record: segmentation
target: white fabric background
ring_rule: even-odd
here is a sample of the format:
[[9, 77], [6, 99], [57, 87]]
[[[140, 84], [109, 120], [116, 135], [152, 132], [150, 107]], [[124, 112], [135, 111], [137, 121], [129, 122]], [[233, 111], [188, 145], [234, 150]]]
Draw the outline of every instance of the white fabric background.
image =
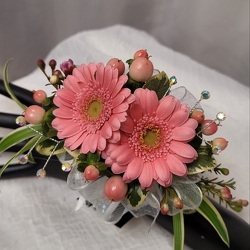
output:
[[[171, 249], [172, 243], [172, 237], [167, 232], [156, 225], [148, 236], [147, 231], [150, 221], [146, 218], [139, 219], [137, 224], [133, 220], [120, 230], [110, 225], [106, 225], [101, 221], [89, 210], [82, 210], [76, 213], [71, 213], [74, 207], [77, 194], [67, 188], [66, 183], [48, 177], [41, 181], [35, 177], [11, 180], [0, 180], [0, 249], [16, 249], [20, 250], [33, 249], [155, 249]], [[232, 195], [249, 200], [249, 88], [231, 79], [192, 60], [188, 57], [163, 46], [145, 32], [120, 25], [116, 25], [105, 29], [81, 32], [63, 41], [51, 51], [45, 61], [53, 58], [60, 62], [72, 58], [76, 64], [94, 62], [107, 62], [112, 56], [125, 60], [132, 57], [135, 51], [141, 48], [147, 48], [156, 69], [164, 70], [170, 76], [175, 75], [178, 80], [178, 86], [185, 85], [198, 99], [202, 90], [206, 89], [211, 92], [211, 99], [202, 102], [206, 117], [213, 119], [220, 110], [227, 114], [227, 118], [223, 123], [216, 135], [227, 138], [229, 142], [228, 148], [217, 158], [217, 162], [230, 169], [230, 177], [218, 176], [227, 180], [234, 176], [237, 183], [237, 188]], [[27, 76], [16, 81], [15, 84], [31, 90], [45, 87], [46, 79], [38, 69]], [[0, 96], [1, 111], [10, 110], [15, 113], [21, 112], [12, 101], [6, 99]], [[249, 206], [237, 215], [249, 223]], [[0, 128], [1, 135], [5, 134], [6, 130]], [[46, 88], [49, 93], [54, 89]], [[0, 160], [5, 161], [4, 155]]]
[[184, 53], [197, 61], [221, 72], [245, 84], [249, 84], [249, 0], [211, 0], [207, 1], [191, 0], [186, 1], [176, 0], [156, 0], [152, 1], [142, 0], [128, 0], [124, 1], [110, 0], [26, 0], [0, 0], [0, 72], [2, 72], [3, 66], [8, 59], [14, 57], [13, 70], [10, 75], [11, 81], [19, 78], [29, 73], [34, 69], [37, 58], [44, 58], [55, 45], [63, 39], [79, 31], [96, 28], [100, 28], [115, 24], [123, 24], [144, 30], [155, 37], [163, 44], [177, 51]]

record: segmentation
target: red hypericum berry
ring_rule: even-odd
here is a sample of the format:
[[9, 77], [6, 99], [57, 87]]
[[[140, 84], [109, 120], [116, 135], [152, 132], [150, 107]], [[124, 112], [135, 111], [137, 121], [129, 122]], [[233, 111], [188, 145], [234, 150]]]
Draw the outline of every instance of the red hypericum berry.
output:
[[191, 115], [191, 118], [195, 119], [199, 124], [203, 122], [205, 118], [205, 116], [203, 112], [200, 110], [197, 109], [193, 110], [193, 111]]
[[125, 69], [125, 65], [123, 61], [117, 58], [111, 58], [107, 63], [107, 65], [109, 65], [114, 68], [117, 68], [118, 70], [118, 76], [122, 75], [123, 74], [124, 74]]
[[146, 58], [142, 57], [137, 57], [131, 64], [129, 70], [129, 76], [134, 80], [138, 82], [144, 82], [150, 79], [153, 73], [154, 69], [152, 62]]
[[149, 58], [147, 50], [139, 49], [141, 50], [136, 51], [134, 55], [134, 59], [138, 58], [139, 57], [143, 57], [148, 59]]
[[121, 176], [116, 175], [111, 177], [106, 181], [106, 182], [104, 186], [104, 193], [107, 198], [108, 199], [116, 202], [122, 200], [125, 196], [128, 190], [128, 185], [125, 183], [124, 182]]
[[36, 102], [41, 104], [44, 103], [47, 97], [47, 95], [45, 91], [41, 90], [38, 90], [33, 93], [33, 98]]
[[25, 110], [25, 114], [24, 115], [25, 119], [28, 123], [36, 125], [36, 124], [40, 124], [43, 120], [45, 116], [46, 113], [44, 109], [41, 107], [37, 105], [31, 105]]
[[215, 138], [212, 142], [213, 146], [220, 146], [221, 150], [223, 150], [227, 147], [228, 143], [229, 142], [224, 139], [225, 138], [217, 137], [219, 138]]
[[83, 173], [85, 179], [88, 180], [94, 181], [95, 180], [99, 177], [99, 171], [94, 165], [90, 165], [86, 167]]
[[64, 74], [68, 75], [72, 73], [72, 72], [75, 67], [73, 60], [69, 59], [68, 61], [64, 61], [64, 62], [60, 64], [60, 67]]
[[201, 129], [203, 134], [206, 135], [212, 135], [217, 132], [218, 127], [215, 121], [208, 119], [209, 120], [204, 120], [201, 124]]

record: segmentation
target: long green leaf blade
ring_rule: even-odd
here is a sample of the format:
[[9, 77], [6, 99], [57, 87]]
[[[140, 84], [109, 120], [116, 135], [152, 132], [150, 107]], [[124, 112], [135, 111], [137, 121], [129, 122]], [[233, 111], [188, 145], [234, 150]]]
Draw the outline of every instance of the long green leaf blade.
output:
[[218, 234], [225, 243], [229, 248], [229, 238], [227, 229], [222, 217], [221, 216], [217, 209], [215, 207], [207, 197], [203, 196], [203, 200], [200, 206], [197, 210], [203, 217], [207, 219], [210, 224], [214, 227]]
[[22, 104], [12, 91], [10, 85], [9, 86], [8, 75], [8, 66], [10, 62], [13, 59], [8, 60], [4, 67], [3, 75], [4, 85], [6, 89], [6, 90], [10, 96], [21, 108], [21, 109], [25, 110], [26, 108], [26, 106]]
[[[34, 144], [38, 139], [40, 136], [38, 135], [34, 137], [31, 140], [25, 144], [22, 149], [21, 149], [8, 160], [4, 166], [3, 164], [3, 166], [0, 170], [0, 178], [1, 176], [4, 171], [9, 165], [13, 160], [23, 153], [29, 150]], [[32, 158], [31, 157], [32, 163], [34, 163]]]
[[[25, 126], [26, 127], [21, 127], [17, 129], [14, 130], [5, 137], [0, 141], [0, 153], [4, 152], [5, 151], [9, 148], [17, 144], [38, 134], [37, 131], [41, 133], [42, 133], [42, 127], [39, 123], [39, 125], [29, 125], [29, 127]], [[36, 131], [34, 131], [35, 129]]]
[[174, 241], [173, 246], [174, 244], [174, 250], [183, 250], [184, 244], [184, 219], [183, 212], [181, 212], [173, 216], [173, 223], [174, 237]]

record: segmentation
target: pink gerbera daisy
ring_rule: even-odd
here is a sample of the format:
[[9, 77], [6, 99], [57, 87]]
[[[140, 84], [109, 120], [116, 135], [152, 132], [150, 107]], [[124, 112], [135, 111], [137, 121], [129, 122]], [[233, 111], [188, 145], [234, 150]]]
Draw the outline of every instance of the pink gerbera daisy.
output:
[[198, 157], [196, 150], [187, 143], [194, 138], [196, 133], [195, 130], [198, 124], [196, 120], [189, 118], [190, 109], [185, 105], [181, 104], [179, 100], [170, 95], [165, 97], [159, 101], [155, 92], [145, 89], [137, 89], [134, 94], [136, 98], [129, 110], [129, 115], [126, 121], [122, 124], [121, 128], [124, 132], [120, 144], [110, 144], [103, 155], [106, 159], [106, 164], [111, 165], [112, 171], [116, 174], [124, 173], [123, 178], [124, 182], [130, 182], [138, 178], [142, 188], [149, 188], [155, 179], [161, 186], [169, 186], [172, 182], [172, 174], [184, 177], [187, 173], [187, 168], [185, 163], [189, 163]]
[[72, 74], [65, 79], [63, 84], [64, 88], [58, 90], [54, 99], [54, 103], [58, 108], [52, 113], [56, 116], [51, 125], [58, 131], [57, 135], [59, 139], [65, 139], [64, 145], [72, 151], [80, 146], [80, 152], [85, 153], [104, 150], [108, 141], [115, 143], [120, 140], [120, 130], [121, 122], [126, 121], [127, 111], [130, 103], [134, 101], [134, 97], [128, 88], [122, 88], [127, 80], [127, 75], [118, 76], [118, 70], [109, 66], [104, 67], [102, 63], [97, 64], [91, 63], [88, 65], [82, 64], [79, 68], [75, 68]]

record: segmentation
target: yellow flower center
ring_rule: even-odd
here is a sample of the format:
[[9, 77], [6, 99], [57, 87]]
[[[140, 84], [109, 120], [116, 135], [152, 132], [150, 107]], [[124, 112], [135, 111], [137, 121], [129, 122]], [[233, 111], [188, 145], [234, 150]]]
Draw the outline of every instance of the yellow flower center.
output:
[[95, 118], [99, 116], [102, 110], [102, 105], [99, 101], [95, 100], [90, 103], [87, 111], [89, 116], [93, 118]]

